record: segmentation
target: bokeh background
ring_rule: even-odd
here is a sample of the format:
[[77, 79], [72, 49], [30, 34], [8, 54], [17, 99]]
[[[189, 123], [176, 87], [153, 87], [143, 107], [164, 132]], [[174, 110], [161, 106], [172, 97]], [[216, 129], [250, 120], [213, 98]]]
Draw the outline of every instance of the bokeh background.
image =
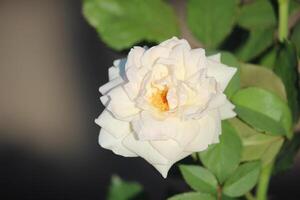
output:
[[[157, 200], [165, 199], [170, 193], [179, 192], [187, 189], [187, 185], [182, 185], [178, 180], [178, 172], [175, 166], [171, 169], [169, 179], [164, 180], [156, 170], [140, 158], [125, 158], [115, 155], [110, 151], [100, 148], [98, 144], [99, 127], [94, 123], [94, 119], [99, 115], [103, 108], [99, 100], [98, 87], [107, 81], [107, 70], [111, 65], [113, 60], [125, 56], [127, 51], [117, 53], [110, 49], [101, 42], [96, 33], [83, 19], [81, 9], [81, 1], [77, 0], [0, 0], [0, 199], [28, 199], [101, 200], [105, 198], [111, 175], [116, 174], [127, 180], [140, 182], [145, 187], [145, 192], [150, 199]], [[290, 170], [273, 178], [271, 183], [270, 192], [274, 199], [300, 199], [300, 155], [298, 154], [294, 167]]]

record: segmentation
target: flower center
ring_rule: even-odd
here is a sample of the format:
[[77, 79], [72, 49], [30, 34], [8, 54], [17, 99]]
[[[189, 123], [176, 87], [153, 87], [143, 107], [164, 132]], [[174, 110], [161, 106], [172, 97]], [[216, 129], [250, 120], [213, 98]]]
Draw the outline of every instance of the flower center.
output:
[[167, 111], [169, 110], [169, 106], [167, 98], [168, 91], [168, 87], [165, 86], [163, 89], [160, 89], [155, 87], [154, 89], [156, 90], [152, 95], [150, 99], [151, 104], [162, 112]]

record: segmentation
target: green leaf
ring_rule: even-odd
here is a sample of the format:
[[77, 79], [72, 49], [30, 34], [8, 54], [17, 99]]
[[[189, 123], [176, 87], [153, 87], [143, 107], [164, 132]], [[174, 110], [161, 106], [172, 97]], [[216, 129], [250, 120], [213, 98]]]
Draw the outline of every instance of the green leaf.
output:
[[289, 15], [293, 15], [297, 13], [300, 9], [300, 2], [297, 0], [290, 0], [289, 4], [290, 2], [289, 9]]
[[111, 184], [109, 189], [108, 198], [106, 199], [111, 200], [128, 200], [136, 196], [142, 191], [142, 187], [140, 184], [132, 182], [127, 182], [123, 181], [117, 176], [112, 176]]
[[277, 157], [276, 164], [275, 162], [274, 169], [274, 174], [276, 174], [287, 170], [291, 168], [295, 160], [295, 157], [299, 150], [300, 146], [300, 134], [295, 134], [295, 135], [292, 140], [288, 141], [284, 144]]
[[117, 50], [128, 48], [141, 41], [146, 40], [152, 42], [160, 42], [173, 36], [178, 35], [178, 26], [174, 12], [168, 4], [161, 0], [126, 0], [128, 1], [120, 0], [84, 0], [83, 5], [83, 12], [86, 19], [97, 31], [104, 42], [111, 47]]
[[275, 141], [274, 141], [264, 153], [261, 159], [263, 161], [263, 165], [264, 167], [267, 166], [267, 165], [272, 163], [277, 156], [277, 155], [279, 152], [284, 142], [284, 140], [283, 138], [279, 138]]
[[298, 23], [293, 29], [292, 35], [291, 36], [291, 40], [296, 46], [298, 54], [298, 57], [300, 57], [300, 23]]
[[240, 68], [241, 83], [241, 87], [244, 88], [252, 86], [259, 87], [266, 90], [270, 91], [279, 96], [282, 100], [287, 101], [287, 99], [284, 85], [280, 78], [272, 71], [261, 66], [249, 64], [242, 64]]
[[237, 169], [233, 175], [226, 181], [223, 190], [224, 194], [225, 194], [231, 197], [236, 197], [244, 195], [246, 193], [252, 189], [255, 185], [257, 183], [261, 167], [260, 162], [256, 161], [252, 162], [250, 162], [243, 164], [237, 168]]
[[250, 87], [245, 89], [239, 90], [232, 98], [232, 102], [235, 104], [236, 108], [235, 110], [238, 115], [238, 117], [259, 131], [264, 131], [272, 135], [284, 135], [290, 138], [292, 135], [292, 119], [290, 111], [286, 103], [283, 101], [276, 95], [266, 90], [260, 88], [254, 87]]
[[198, 193], [194, 192], [191, 192], [187, 193], [179, 194], [167, 199], [168, 200], [216, 200], [216, 198], [208, 194]]
[[269, 47], [272, 45], [273, 41], [273, 35], [274, 29], [272, 28], [268, 28], [270, 29], [259, 29], [251, 30], [250, 33], [249, 37], [243, 45], [239, 48], [237, 50], [236, 54], [239, 59], [243, 61], [248, 61], [253, 59], [260, 55], [263, 52]]
[[274, 69], [274, 67], [276, 59], [276, 55], [277, 53], [276, 48], [273, 48], [267, 52], [266, 53], [260, 60], [259, 63], [262, 67], [265, 67], [272, 70]]
[[188, 25], [192, 32], [199, 40], [202, 43], [208, 48], [213, 49], [219, 46], [223, 40], [227, 37], [232, 30], [234, 23], [238, 7], [238, 1], [236, 0], [189, 0], [187, 6], [187, 17]]
[[288, 42], [284, 42], [286, 43], [282, 44], [278, 52], [274, 70], [276, 74], [280, 77], [284, 84], [287, 93], [288, 103], [293, 115], [293, 121], [296, 123], [299, 117], [299, 91], [298, 74], [297, 67], [298, 69], [298, 64], [297, 53], [295, 47], [292, 43]]
[[222, 194], [221, 199], [224, 200], [240, 200], [240, 198], [235, 198], [227, 196], [223, 193]]
[[240, 64], [233, 54], [232, 54], [228, 52], [222, 52], [221, 55], [221, 62], [229, 66], [237, 68], [237, 71], [233, 77], [230, 81], [224, 92], [229, 99], [230, 99], [232, 95], [240, 89]]
[[193, 165], [180, 165], [180, 170], [184, 178], [184, 179], [191, 187], [193, 189], [200, 192], [213, 194], [217, 194], [217, 186], [218, 184], [216, 179], [214, 175], [208, 170], [202, 167]]
[[269, 47], [273, 44], [273, 37], [275, 30], [277, 22], [276, 21], [276, 16], [274, 10], [270, 1], [268, 0], [257, 0], [244, 5], [241, 7], [237, 22], [239, 26], [249, 30], [249, 36], [245, 43], [241, 47], [237, 49], [236, 53], [237, 57], [243, 61], [247, 61], [255, 59]]
[[282, 145], [284, 140], [282, 137], [259, 134], [260, 135], [255, 135], [244, 140], [244, 150], [242, 160], [245, 161], [251, 161], [260, 159], [262, 162], [263, 166], [265, 166], [269, 164], [274, 160], [280, 149]]
[[240, 9], [237, 24], [242, 27], [250, 30], [253, 29], [263, 29], [276, 26], [276, 16], [274, 10], [270, 1], [268, 0], [257, 0], [245, 5]]
[[237, 167], [240, 161], [242, 149], [242, 143], [235, 130], [227, 121], [222, 121], [222, 133], [220, 137], [220, 143], [212, 145], [205, 151], [199, 153], [201, 160], [205, 167], [215, 174], [218, 179], [220, 183], [223, 183], [234, 171]]
[[284, 140], [282, 137], [276, 136], [266, 135], [258, 132], [236, 118], [230, 120], [230, 122], [235, 129], [239, 135], [242, 141], [243, 145], [242, 161], [246, 161], [261, 160], [263, 165], [264, 166], [265, 166], [270, 163], [274, 160], [282, 145]]

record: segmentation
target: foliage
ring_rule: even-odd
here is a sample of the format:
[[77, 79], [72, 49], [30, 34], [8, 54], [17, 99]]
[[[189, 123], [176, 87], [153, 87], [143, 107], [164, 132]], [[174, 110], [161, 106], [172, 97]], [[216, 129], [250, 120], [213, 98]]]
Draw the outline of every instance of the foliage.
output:
[[284, 135], [291, 138], [291, 132], [292, 120], [290, 111], [286, 103], [277, 96], [266, 90], [256, 87], [250, 87], [245, 89], [240, 90], [233, 96], [232, 101], [236, 107], [236, 112], [241, 119], [259, 131], [263, 131], [269, 134], [274, 135]]
[[[300, 147], [300, 136], [293, 134], [295, 126], [299, 119], [299, 75], [298, 71], [300, 51], [300, 20], [296, 21], [292, 27], [288, 27], [288, 17], [299, 15], [300, 9], [300, 1], [292, 0], [253, 0], [249, 1], [231, 0], [187, 0], [185, 8], [186, 19], [179, 19], [169, 1], [159, 0], [83, 0], [83, 12], [86, 19], [96, 30], [103, 41], [110, 47], [116, 50], [123, 50], [144, 41], [157, 43], [173, 36], [185, 34], [183, 29], [188, 27], [193, 36], [192, 40], [196, 40], [211, 52], [221, 52], [221, 62], [239, 69], [224, 92], [235, 106], [236, 117], [222, 122], [222, 132], [219, 143], [209, 146], [208, 150], [192, 155], [196, 164], [179, 166], [183, 178], [193, 191], [172, 196], [169, 200], [196, 200], [237, 199], [245, 194], [249, 198], [253, 198], [249, 192], [258, 184], [258, 200], [266, 200], [265, 194], [270, 173], [266, 174], [266, 169], [277, 173], [289, 168], [293, 162], [294, 157]], [[109, 200], [130, 199], [141, 191], [141, 186], [135, 183], [127, 183], [114, 176], [109, 192]], [[187, 24], [182, 29], [181, 21]], [[285, 6], [289, 1], [291, 6]]]
[[181, 171], [185, 180], [191, 187], [192, 188], [197, 191], [207, 193], [217, 194], [217, 187], [218, 183], [217, 180], [213, 174], [208, 170], [204, 168], [199, 166], [187, 165], [181, 165], [180, 168]]
[[204, 194], [197, 192], [188, 192], [190, 193], [185, 193], [173, 196], [173, 197], [167, 199], [170, 200], [214, 200], [216, 199], [212, 196], [208, 194]]
[[230, 33], [233, 26], [238, 7], [238, 1], [236, 0], [189, 0], [187, 6], [187, 21], [189, 26], [191, 30], [199, 40], [205, 44], [207, 48], [216, 48], [226, 37]]
[[274, 70], [277, 75], [281, 78], [285, 86], [288, 100], [288, 105], [289, 105], [292, 112], [293, 112], [293, 116], [294, 122], [298, 122], [297, 121], [299, 117], [299, 92], [298, 71], [298, 61], [296, 49], [294, 45], [290, 42], [287, 41], [282, 44], [279, 46], [275, 62], [275, 66]]
[[173, 10], [164, 1], [158, 0], [132, 0], [128, 1], [120, 0], [84, 0], [83, 9], [83, 13], [89, 23], [94, 27], [95, 27], [100, 36], [106, 44], [115, 49], [119, 50], [130, 47], [136, 43], [146, 40], [152, 42], [159, 42], [178, 34], [178, 29], [177, 24]]
[[224, 121], [222, 124], [222, 134], [220, 137], [220, 141], [218, 144], [212, 145], [205, 151], [199, 153], [203, 165], [213, 172], [217, 177], [219, 182], [222, 183], [231, 175], [238, 166], [241, 157], [242, 143], [235, 130], [228, 122]]
[[107, 200], [129, 200], [136, 196], [142, 191], [142, 187], [140, 184], [132, 182], [126, 182], [122, 180], [117, 176], [112, 176], [111, 183], [108, 194]]

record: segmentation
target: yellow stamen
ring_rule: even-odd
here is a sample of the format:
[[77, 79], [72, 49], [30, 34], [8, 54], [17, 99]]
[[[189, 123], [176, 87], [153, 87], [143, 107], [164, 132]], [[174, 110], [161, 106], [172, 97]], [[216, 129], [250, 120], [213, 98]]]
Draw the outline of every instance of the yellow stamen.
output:
[[163, 90], [161, 90], [157, 88], [154, 89], [158, 90], [151, 96], [150, 100], [152, 105], [157, 108], [162, 112], [167, 111], [169, 110], [169, 106], [167, 98], [168, 88], [166, 87], [165, 86]]

